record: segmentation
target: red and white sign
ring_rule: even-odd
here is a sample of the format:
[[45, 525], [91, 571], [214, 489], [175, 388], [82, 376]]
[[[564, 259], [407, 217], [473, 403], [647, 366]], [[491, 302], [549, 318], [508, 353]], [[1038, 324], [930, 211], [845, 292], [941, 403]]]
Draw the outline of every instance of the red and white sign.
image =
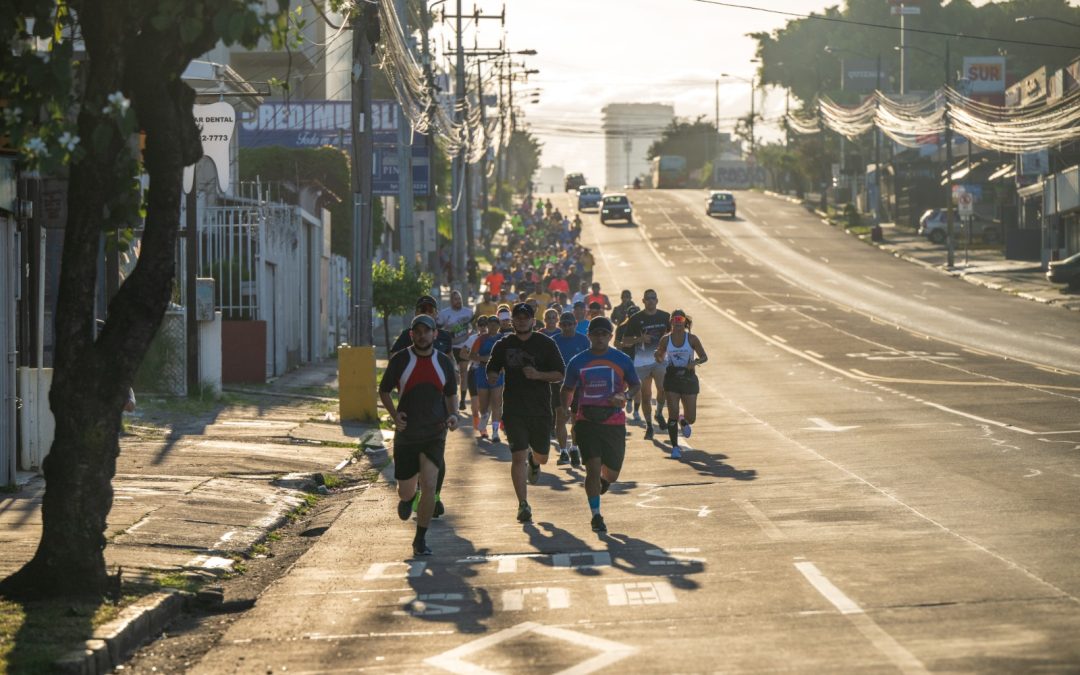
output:
[[971, 86], [970, 93], [975, 94], [1000, 94], [1004, 92], [1006, 81], [1006, 57], [995, 56], [993, 57], [965, 57], [963, 61], [963, 77], [969, 80]]

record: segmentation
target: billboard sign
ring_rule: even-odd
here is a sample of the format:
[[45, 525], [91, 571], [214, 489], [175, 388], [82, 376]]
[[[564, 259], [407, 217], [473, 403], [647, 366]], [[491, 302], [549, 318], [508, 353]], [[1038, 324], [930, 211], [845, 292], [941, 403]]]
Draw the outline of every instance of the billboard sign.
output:
[[996, 56], [992, 57], [964, 57], [963, 66], [964, 77], [969, 83], [971, 94], [1000, 94], [1005, 91], [1006, 77], [1006, 57]]
[[[845, 90], [862, 94], [872, 93], [876, 88], [878, 80], [877, 64], [876, 60], [852, 59], [844, 61], [844, 71], [845, 79], [844, 86]], [[887, 79], [882, 72], [881, 82], [885, 83]]]
[[[351, 148], [351, 102], [332, 100], [302, 100], [286, 102], [265, 102], [254, 112], [240, 114], [240, 147], [282, 146], [296, 148], [331, 146], [342, 148]], [[372, 102], [372, 116], [370, 128], [374, 131], [374, 145], [396, 145], [401, 111], [396, 101], [380, 99]], [[414, 144], [427, 142], [424, 136], [414, 135]]]

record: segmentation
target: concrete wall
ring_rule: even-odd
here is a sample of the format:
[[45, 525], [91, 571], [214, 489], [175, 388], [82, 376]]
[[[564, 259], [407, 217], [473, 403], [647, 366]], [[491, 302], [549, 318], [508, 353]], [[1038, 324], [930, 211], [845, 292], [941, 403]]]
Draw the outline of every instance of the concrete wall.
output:
[[213, 321], [199, 322], [199, 379], [202, 384], [209, 387], [216, 395], [221, 393], [222, 389], [222, 313], [218, 310]]
[[44, 459], [48, 454], [55, 435], [55, 419], [50, 407], [48, 396], [50, 391], [53, 373], [53, 368], [20, 368], [18, 374], [19, 395], [22, 401], [22, 406], [19, 411], [19, 426], [21, 433], [19, 448], [19, 465], [24, 470], [40, 472]]

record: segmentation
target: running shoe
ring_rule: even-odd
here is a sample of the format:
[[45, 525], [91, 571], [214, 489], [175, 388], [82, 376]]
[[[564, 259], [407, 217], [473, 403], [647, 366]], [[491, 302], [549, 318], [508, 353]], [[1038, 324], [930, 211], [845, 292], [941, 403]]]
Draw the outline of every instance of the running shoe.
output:
[[501, 442], [500, 437], [498, 431], [494, 431], [491, 437], [491, 441], [496, 444]]
[[652, 440], [654, 436], [654, 430], [652, 425], [648, 425], [645, 432], [644, 437], [645, 440]]
[[540, 465], [535, 463], [534, 464], [532, 453], [530, 450], [527, 456], [528, 470], [528, 479], [529, 483], [535, 485], [538, 483], [540, 472]]
[[440, 499], [435, 502], [433, 516], [434, 518], [438, 518], [445, 514], [445, 508], [443, 503]]
[[522, 523], [531, 522], [532, 518], [532, 511], [527, 501], [522, 501], [519, 505], [517, 516], [517, 520]]
[[638, 409], [633, 410], [633, 421], [636, 422], [641, 422], [642, 418]]
[[417, 557], [424, 556], [430, 556], [434, 553], [431, 548], [427, 546], [425, 542], [421, 541], [420, 542], [414, 541], [413, 544], [413, 555]]
[[570, 456], [567, 450], [561, 450], [558, 458], [556, 462], [557, 465], [565, 465], [570, 463]]
[[401, 520], [405, 521], [409, 519], [413, 511], [412, 500], [407, 500], [399, 501], [397, 508], [398, 515]]
[[687, 423], [684, 417], [680, 415], [679, 422], [680, 427], [681, 425], [681, 431], [684, 438], [690, 438], [692, 432], [691, 425]]
[[598, 513], [592, 516], [591, 525], [592, 531], [600, 533], [607, 533], [607, 528], [603, 518], [601, 514]]
[[482, 430], [479, 432], [479, 436], [481, 440], [489, 440], [489, 437], [486, 431]]
[[654, 418], [658, 425], [662, 428], [666, 428], [667, 425], [664, 417], [661, 411], [657, 410], [654, 416]]
[[672, 459], [680, 459], [682, 455], [680, 447], [676, 445], [672, 447], [671, 453], [670, 455]]
[[611, 483], [605, 479], [601, 478], [600, 481], [601, 486], [600, 489], [600, 494], [602, 495], [608, 492], [610, 488]]
[[573, 468], [580, 468], [582, 464], [581, 461], [581, 455], [580, 451], [577, 446], [572, 446], [570, 453], [570, 463]]
[[459, 404], [459, 411], [465, 411], [466, 409], [466, 400], [462, 399]]

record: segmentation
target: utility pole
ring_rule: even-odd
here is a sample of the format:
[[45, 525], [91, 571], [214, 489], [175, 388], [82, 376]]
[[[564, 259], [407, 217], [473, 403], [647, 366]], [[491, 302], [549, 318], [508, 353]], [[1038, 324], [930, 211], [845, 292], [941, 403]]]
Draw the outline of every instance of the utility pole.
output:
[[900, 95], [904, 96], [906, 93], [907, 70], [906, 65], [906, 54], [907, 50], [906, 39], [906, 15], [904, 11], [905, 7], [903, 1], [900, 5]]
[[[479, 170], [481, 185], [480, 189], [481, 195], [481, 226], [489, 208], [488, 199], [487, 165], [487, 148], [480, 161]], [[480, 60], [478, 58], [477, 63], [477, 87], [481, 118], [481, 126], [482, 130], [486, 130], [487, 126], [486, 107]]]
[[377, 20], [377, 8], [365, 3], [352, 21], [353, 57], [352, 82], [352, 128], [353, 254], [350, 290], [350, 303], [353, 319], [351, 323], [350, 342], [353, 346], [373, 346], [372, 308], [373, 304], [371, 281], [373, 247], [372, 234], [372, 204], [371, 200], [373, 141], [370, 125], [372, 92], [371, 67], [372, 45], [370, 38]]
[[[455, 290], [461, 288], [461, 279], [464, 271], [466, 255], [466, 238], [471, 230], [465, 221], [465, 215], [470, 197], [468, 193], [468, 181], [464, 180], [467, 144], [462, 144], [452, 161], [452, 188], [451, 201], [453, 232], [451, 267]], [[465, 64], [462, 34], [462, 0], [456, 0], [455, 31], [456, 42], [455, 79], [455, 103], [454, 120], [460, 126], [464, 120], [464, 112], [466, 100]]]
[[[944, 121], [945, 125], [944, 140], [946, 147], [946, 172], [945, 193], [947, 256], [947, 267], [952, 268], [955, 262], [955, 255], [953, 233], [954, 221], [952, 203], [953, 184], [952, 129], [949, 113], [949, 104], [946, 96], [943, 103], [945, 107]], [[946, 88], [950, 85], [950, 43], [946, 39], [945, 50], [945, 73], [944, 84]]]
[[[500, 148], [496, 162], [496, 177], [495, 198], [496, 204], [499, 208], [503, 208], [503, 187], [505, 179], [505, 156], [509, 146]], [[505, 78], [505, 65], [509, 58], [505, 58], [498, 66], [500, 74], [498, 79], [499, 85], [498, 97], [499, 101], [501, 121], [500, 128], [500, 136], [505, 132], [506, 119], [505, 101], [503, 93], [503, 82]], [[507, 143], [509, 143], [509, 135], [507, 135]]]
[[[398, 126], [398, 161], [399, 175], [398, 204], [398, 219], [400, 239], [400, 251], [407, 264], [414, 265], [417, 248], [414, 226], [414, 192], [412, 162], [412, 130], [403, 108], [398, 104], [399, 121]], [[406, 37], [409, 33], [408, 14], [405, 0], [395, 0], [396, 10]], [[409, 49], [414, 47], [410, 38]]]

